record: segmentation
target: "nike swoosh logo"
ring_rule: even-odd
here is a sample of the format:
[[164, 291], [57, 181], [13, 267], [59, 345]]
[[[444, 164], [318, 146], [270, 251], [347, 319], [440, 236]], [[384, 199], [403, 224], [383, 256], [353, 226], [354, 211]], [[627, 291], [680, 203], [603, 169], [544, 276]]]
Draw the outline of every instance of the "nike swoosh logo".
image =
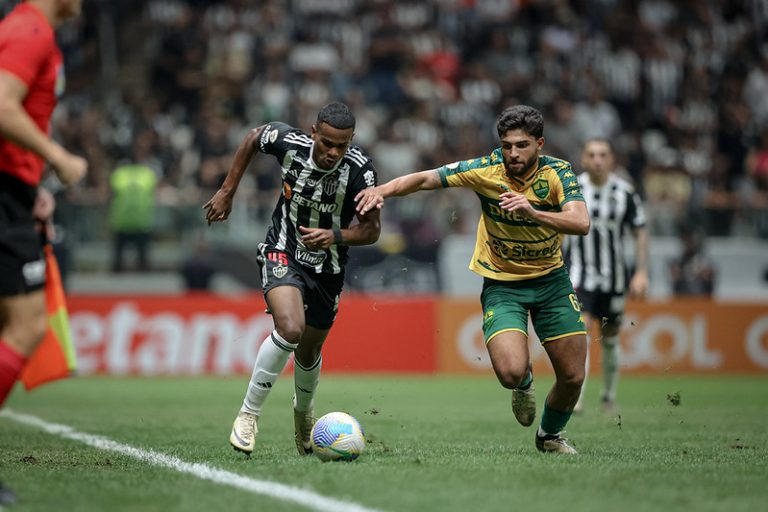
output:
[[247, 447], [248, 447], [249, 443], [248, 443], [241, 438], [233, 428], [232, 433], [237, 440], [242, 446]]

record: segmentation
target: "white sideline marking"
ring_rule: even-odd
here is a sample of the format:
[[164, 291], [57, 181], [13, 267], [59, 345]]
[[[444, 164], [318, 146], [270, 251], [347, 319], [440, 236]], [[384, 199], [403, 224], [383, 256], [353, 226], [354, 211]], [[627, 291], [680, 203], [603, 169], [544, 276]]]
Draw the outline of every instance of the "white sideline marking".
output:
[[324, 512], [378, 512], [374, 509], [370, 509], [360, 505], [323, 496], [309, 490], [264, 480], [255, 479], [200, 463], [189, 463], [172, 456], [150, 450], [145, 450], [117, 442], [102, 436], [79, 432], [66, 425], [50, 423], [37, 417], [4, 409], [0, 415], [16, 422], [36, 427], [51, 434], [77, 441], [99, 449], [123, 454], [157, 466], [165, 467], [182, 473], [186, 473], [201, 479], [298, 504], [313, 510]]

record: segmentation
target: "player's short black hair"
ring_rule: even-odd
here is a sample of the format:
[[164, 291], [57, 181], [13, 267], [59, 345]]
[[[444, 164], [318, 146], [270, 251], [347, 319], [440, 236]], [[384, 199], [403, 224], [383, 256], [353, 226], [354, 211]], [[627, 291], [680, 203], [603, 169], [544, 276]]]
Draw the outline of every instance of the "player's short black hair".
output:
[[595, 136], [597, 137], [591, 137], [584, 141], [582, 148], [586, 148], [589, 143], [600, 143], [604, 144], [608, 147], [610, 154], [615, 154], [615, 149], [613, 143], [605, 137]]
[[499, 116], [497, 122], [497, 130], [499, 138], [503, 137], [506, 132], [510, 130], [522, 129], [527, 134], [539, 138], [543, 137], [544, 121], [541, 112], [534, 108], [526, 105], [519, 105], [506, 108]]
[[319, 112], [317, 118], [317, 124], [318, 128], [321, 123], [325, 123], [337, 129], [344, 129], [355, 128], [356, 119], [349, 108], [346, 104], [338, 102], [333, 102], [324, 106]]

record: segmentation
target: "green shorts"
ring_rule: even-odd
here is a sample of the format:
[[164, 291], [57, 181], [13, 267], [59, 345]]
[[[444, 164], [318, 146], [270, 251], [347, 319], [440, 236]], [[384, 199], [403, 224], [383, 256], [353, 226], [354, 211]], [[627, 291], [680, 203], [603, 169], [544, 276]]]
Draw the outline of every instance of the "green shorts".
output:
[[507, 331], [515, 330], [528, 335], [528, 319], [529, 311], [533, 326], [542, 343], [575, 334], [587, 334], [579, 303], [565, 267], [561, 267], [546, 275], [525, 281], [501, 281], [485, 278], [481, 298], [483, 310], [483, 329], [485, 342], [488, 343], [494, 336]]

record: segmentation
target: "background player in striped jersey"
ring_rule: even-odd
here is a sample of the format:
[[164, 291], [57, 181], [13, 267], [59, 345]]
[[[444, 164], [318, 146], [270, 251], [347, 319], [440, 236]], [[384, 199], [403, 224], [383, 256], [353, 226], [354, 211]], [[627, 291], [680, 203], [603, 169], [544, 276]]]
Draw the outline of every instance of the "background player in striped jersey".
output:
[[[611, 411], [615, 408], [619, 363], [619, 332], [624, 311], [626, 294], [638, 297], [644, 297], [648, 286], [647, 260], [648, 238], [644, 208], [641, 199], [630, 183], [615, 173], [616, 163], [611, 144], [606, 139], [590, 139], [583, 147], [581, 164], [584, 171], [578, 178], [592, 221], [589, 233], [583, 237], [569, 237], [567, 241], [569, 273], [582, 307], [587, 325], [599, 329], [602, 350], [603, 388], [601, 401], [604, 410]], [[630, 263], [626, 256], [627, 232], [631, 232], [634, 239], [634, 271], [629, 282], [627, 278]], [[575, 410], [582, 409], [581, 397]]]
[[527, 336], [529, 314], [555, 370], [556, 381], [546, 399], [541, 424], [536, 434], [536, 447], [541, 451], [575, 455], [575, 450], [561, 434], [577, 401], [584, 376], [586, 349], [585, 330], [574, 291], [565, 269], [560, 246], [562, 233], [580, 235], [588, 232], [590, 220], [576, 179], [568, 162], [540, 154], [543, 144], [543, 118], [540, 112], [529, 106], [514, 106], [503, 111], [496, 124], [501, 146], [488, 155], [402, 176], [359, 195], [358, 210], [363, 212], [380, 207], [385, 197], [407, 195], [418, 191], [460, 186], [472, 189], [481, 201], [482, 215], [478, 226], [476, 248], [469, 268], [485, 278], [481, 298], [484, 315], [483, 327], [486, 344], [495, 373], [502, 386], [512, 390], [512, 408], [516, 418], [524, 426], [530, 426], [535, 419], [536, 407]]
[[348, 246], [374, 244], [380, 235], [380, 218], [378, 209], [361, 214], [355, 211], [354, 197], [363, 190], [376, 185], [377, 177], [372, 161], [356, 146], [351, 146], [355, 125], [355, 118], [347, 105], [332, 102], [321, 109], [309, 135], [284, 123], [273, 122], [250, 131], [237, 150], [233, 163], [222, 186], [204, 206], [208, 223], [226, 220], [231, 211], [233, 198], [243, 174], [257, 151], [273, 155], [281, 167], [283, 190], [273, 214], [265, 242], [259, 245], [259, 261], [265, 298], [276, 328], [260, 347], [245, 398], [233, 425], [229, 441], [235, 449], [247, 453], [253, 452], [262, 406], [291, 353], [295, 353], [295, 386], [294, 411], [296, 447], [302, 456], [311, 453], [310, 432], [314, 423], [313, 406], [321, 368], [321, 349], [335, 319], [343, 283]]

